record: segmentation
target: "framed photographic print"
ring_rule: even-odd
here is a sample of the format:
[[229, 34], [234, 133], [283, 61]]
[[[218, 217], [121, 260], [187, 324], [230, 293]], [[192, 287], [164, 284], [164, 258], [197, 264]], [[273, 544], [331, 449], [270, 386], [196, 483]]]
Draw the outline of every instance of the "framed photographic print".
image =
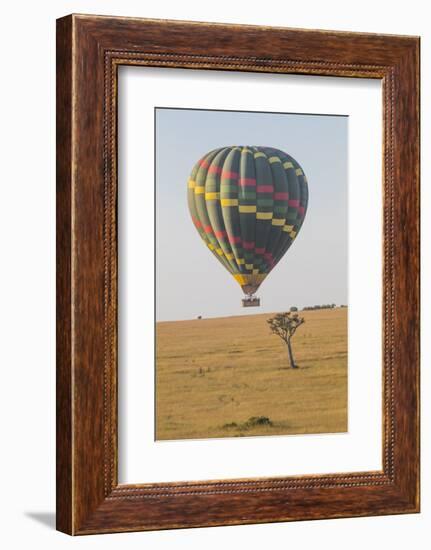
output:
[[70, 534], [81, 534], [419, 512], [419, 39], [414, 37], [123, 18], [71, 15], [57, 21], [57, 529]]

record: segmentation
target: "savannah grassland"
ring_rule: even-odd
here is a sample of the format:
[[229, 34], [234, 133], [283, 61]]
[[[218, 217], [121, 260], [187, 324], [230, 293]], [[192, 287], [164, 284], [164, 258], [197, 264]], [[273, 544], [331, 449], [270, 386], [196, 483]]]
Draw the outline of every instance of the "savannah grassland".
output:
[[347, 431], [347, 308], [298, 312], [306, 321], [292, 338], [293, 350], [298, 369], [289, 369], [287, 349], [281, 338], [271, 334], [266, 321], [272, 314], [266, 314], [186, 321], [158, 322], [156, 330], [156, 440], [195, 438], [342, 432]]

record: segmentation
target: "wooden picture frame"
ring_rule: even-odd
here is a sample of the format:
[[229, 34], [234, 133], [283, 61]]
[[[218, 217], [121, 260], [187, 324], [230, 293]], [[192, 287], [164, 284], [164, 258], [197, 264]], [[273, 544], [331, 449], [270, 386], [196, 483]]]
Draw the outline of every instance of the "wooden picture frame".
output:
[[[109, 17], [71, 15], [57, 20], [57, 529], [69, 534], [82, 534], [390, 514], [419, 512], [419, 38], [415, 37]], [[116, 237], [117, 157], [117, 68], [126, 65], [333, 76], [382, 79], [383, 87], [384, 168], [383, 179], [384, 212], [383, 319], [383, 471], [198, 482], [118, 485], [117, 468], [117, 245]]]

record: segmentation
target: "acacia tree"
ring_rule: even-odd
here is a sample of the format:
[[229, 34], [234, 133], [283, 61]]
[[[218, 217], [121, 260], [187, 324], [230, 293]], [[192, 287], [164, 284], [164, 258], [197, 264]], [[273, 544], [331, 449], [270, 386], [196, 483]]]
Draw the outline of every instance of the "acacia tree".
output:
[[280, 313], [267, 320], [272, 333], [280, 337], [285, 343], [287, 345], [289, 358], [291, 368], [299, 368], [295, 363], [292, 351], [291, 339], [300, 325], [304, 323], [305, 319], [292, 311]]

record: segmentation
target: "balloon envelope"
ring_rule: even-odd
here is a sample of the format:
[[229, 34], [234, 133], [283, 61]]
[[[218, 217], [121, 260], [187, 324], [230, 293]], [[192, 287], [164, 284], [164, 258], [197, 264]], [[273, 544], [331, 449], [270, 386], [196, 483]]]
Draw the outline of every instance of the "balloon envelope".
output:
[[241, 286], [245, 294], [252, 295], [291, 246], [301, 227], [307, 210], [308, 196], [307, 180], [302, 169], [296, 160], [283, 151], [271, 147], [253, 146], [231, 146], [213, 150], [200, 159], [193, 168], [188, 183], [188, 204], [193, 223], [205, 244]]

